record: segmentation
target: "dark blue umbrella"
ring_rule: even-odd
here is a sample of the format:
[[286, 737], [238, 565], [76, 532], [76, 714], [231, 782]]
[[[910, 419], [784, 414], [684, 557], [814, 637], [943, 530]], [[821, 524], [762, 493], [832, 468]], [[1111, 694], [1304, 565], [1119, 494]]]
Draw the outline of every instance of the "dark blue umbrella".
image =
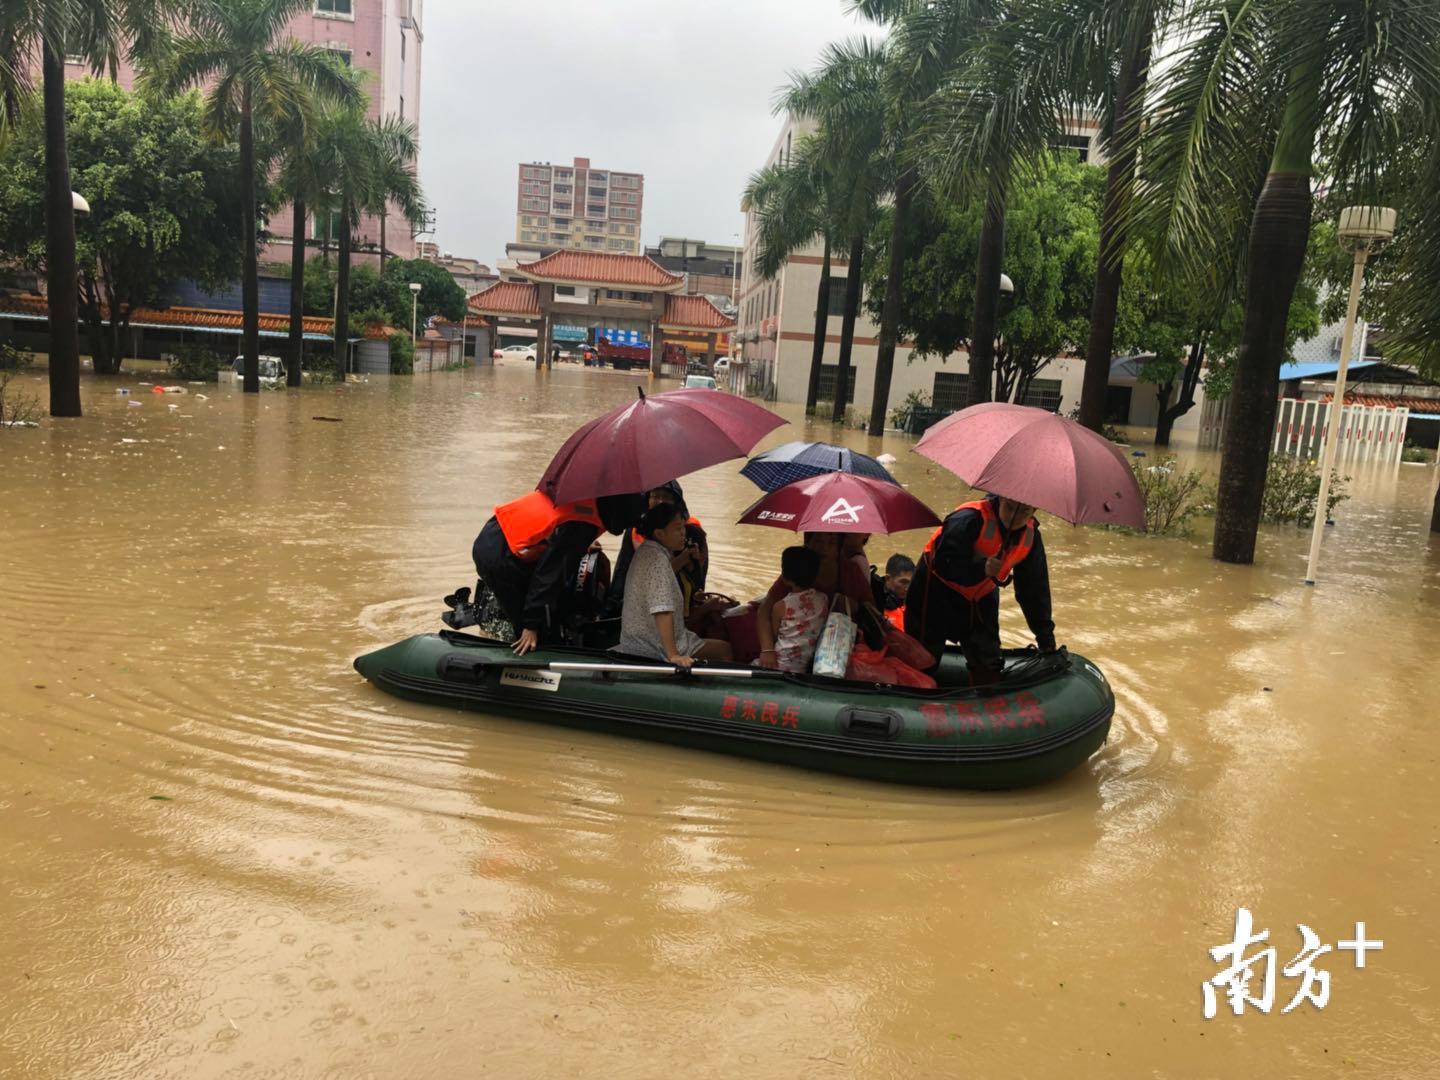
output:
[[900, 486], [898, 481], [873, 457], [831, 444], [795, 441], [787, 443], [758, 455], [748, 461], [740, 472], [766, 492], [772, 492], [788, 484], [829, 473], [840, 472], [866, 477]]

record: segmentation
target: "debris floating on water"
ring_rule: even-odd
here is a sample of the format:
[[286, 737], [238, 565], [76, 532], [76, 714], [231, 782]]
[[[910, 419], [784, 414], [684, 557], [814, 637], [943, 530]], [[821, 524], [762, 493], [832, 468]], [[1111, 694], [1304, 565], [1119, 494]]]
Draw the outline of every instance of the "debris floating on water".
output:
[[343, 418], [319, 415], [313, 416], [311, 420], [329, 422], [342, 422]]

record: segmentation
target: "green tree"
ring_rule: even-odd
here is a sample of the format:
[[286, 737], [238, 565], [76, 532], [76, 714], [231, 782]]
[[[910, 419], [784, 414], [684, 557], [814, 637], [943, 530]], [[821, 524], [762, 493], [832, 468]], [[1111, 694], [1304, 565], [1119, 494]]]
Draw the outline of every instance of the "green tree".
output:
[[882, 196], [893, 185], [895, 160], [893, 133], [887, 121], [886, 46], [864, 39], [830, 45], [814, 72], [794, 75], [777, 99], [777, 111], [817, 122], [813, 146], [822, 173], [837, 234], [848, 244], [846, 289], [832, 418], [842, 421], [847, 407], [855, 324], [862, 298], [866, 241]]
[[317, 99], [326, 98], [357, 105], [364, 95], [327, 50], [286, 36], [291, 18], [312, 11], [312, 0], [193, 0], [189, 8], [190, 25], [179, 37], [174, 54], [154, 71], [151, 82], [158, 91], [170, 93], [207, 84], [206, 107], [208, 124], [215, 134], [238, 132], [242, 255], [242, 351], [244, 358], [243, 388], [246, 393], [259, 392], [259, 334], [256, 118], [278, 125]]
[[[392, 326], [408, 328], [411, 323], [413, 303], [415, 319], [422, 328], [430, 318], [438, 316], [454, 322], [460, 322], [467, 312], [467, 297], [465, 291], [444, 268], [435, 263], [418, 259], [412, 260], [390, 259], [380, 274], [380, 282], [385, 287]], [[410, 283], [419, 283], [422, 287], [416, 303], [409, 288]]]
[[[1066, 157], [1041, 158], [1031, 178], [1010, 191], [1003, 261], [1016, 289], [1013, 306], [999, 314], [992, 385], [983, 390], [985, 400], [1024, 400], [1032, 380], [1056, 357], [1085, 339], [1098, 240], [1099, 216], [1104, 173]], [[918, 195], [909, 220], [901, 299], [894, 311], [899, 331], [916, 341], [916, 354], [947, 355], [968, 345], [973, 353], [973, 310], [967, 301], [974, 296], [980, 248], [986, 233], [984, 195], [977, 194], [967, 201], [940, 201], [932, 191]], [[872, 262], [870, 312], [878, 316], [881, 276], [879, 255], [886, 254], [889, 231], [884, 223], [877, 229], [876, 260]]]
[[166, 29], [179, 5], [167, 0], [6, 0], [0, 7], [0, 124], [7, 127], [20, 116], [19, 101], [27, 84], [25, 72], [36, 53], [40, 56], [45, 139], [45, 186], [44, 219], [47, 231], [46, 266], [50, 332], [49, 370], [51, 416], [80, 416], [77, 275], [75, 221], [66, 132], [65, 56], [80, 56], [96, 71], [116, 72], [122, 52], [139, 59], [157, 56], [165, 45]]
[[335, 108], [327, 110], [317, 128], [318, 153], [339, 211], [340, 228], [337, 273], [338, 298], [335, 323], [335, 353], [338, 373], [343, 378], [348, 362], [351, 263], [354, 231], [362, 214], [378, 214], [390, 203], [396, 204], [409, 221], [418, 225], [424, 218], [423, 198], [415, 172], [415, 161], [418, 151], [414, 125], [391, 117], [375, 122], [357, 108]]
[[751, 174], [742, 199], [742, 208], [754, 221], [754, 251], [748, 254], [754, 271], [761, 280], [772, 280], [791, 256], [820, 238], [823, 251], [820, 278], [816, 297], [814, 335], [806, 398], [806, 415], [815, 414], [828, 326], [832, 251], [840, 231], [836, 209], [837, 193], [832, 174], [824, 168], [820, 143], [812, 136], [805, 136], [793, 147], [790, 157]]
[[[1166, 260], [1198, 271], [1213, 263], [1216, 238], [1231, 235], [1215, 221], [1241, 209], [1250, 214], [1245, 275], [1245, 320], [1233, 367], [1232, 399], [1226, 420], [1213, 553], [1222, 562], [1253, 562], [1292, 298], [1301, 277], [1312, 221], [1312, 187], [1319, 166], [1330, 188], [1350, 202], [1370, 202], [1380, 190], [1385, 163], [1413, 133], [1401, 130], [1401, 119], [1440, 111], [1440, 7], [1431, 0], [1195, 0], [1170, 64], [1157, 78], [1155, 105], [1146, 118], [1132, 225], [1157, 239]], [[1252, 198], [1248, 166], [1259, 148], [1270, 165], [1258, 197]]]
[[[156, 101], [128, 93], [107, 80], [72, 83], [66, 96], [70, 172], [77, 189], [87, 192], [92, 213], [78, 233], [79, 313], [88, 327], [95, 372], [104, 375], [117, 371], [131, 312], [136, 306], [166, 306], [166, 286], [186, 278], [214, 288], [233, 279], [239, 268], [238, 224], [221, 211], [236, 202], [235, 147], [206, 142], [198, 95]], [[0, 246], [19, 254], [30, 267], [44, 267], [47, 249], [43, 220], [45, 139], [40, 117], [32, 111], [0, 157]]]

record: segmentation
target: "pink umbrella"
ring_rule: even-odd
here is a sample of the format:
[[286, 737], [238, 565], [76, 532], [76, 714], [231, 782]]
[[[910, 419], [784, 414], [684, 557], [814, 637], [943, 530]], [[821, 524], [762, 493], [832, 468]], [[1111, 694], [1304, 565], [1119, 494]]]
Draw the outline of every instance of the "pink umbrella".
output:
[[975, 488], [1046, 510], [1074, 524], [1099, 523], [1145, 528], [1144, 499], [1126, 459], [1112, 442], [1072, 421], [1041, 409], [1005, 403], [987, 403], [968, 407], [932, 426], [912, 449], [951, 471]]
[[850, 473], [835, 472], [793, 482], [763, 496], [748, 508], [739, 520], [740, 524], [765, 525], [800, 532], [824, 532], [885, 534], [938, 525], [940, 520], [924, 503], [896, 484]]
[[648, 396], [638, 387], [639, 399], [582, 425], [560, 448], [536, 487], [557, 503], [648, 490], [678, 477], [747, 454], [765, 435], [787, 422], [781, 417], [738, 396], [707, 389], [681, 389]]

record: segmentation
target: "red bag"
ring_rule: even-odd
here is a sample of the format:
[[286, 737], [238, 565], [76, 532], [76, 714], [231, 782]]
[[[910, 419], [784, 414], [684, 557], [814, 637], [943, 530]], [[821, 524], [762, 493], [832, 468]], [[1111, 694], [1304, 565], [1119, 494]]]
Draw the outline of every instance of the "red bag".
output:
[[934, 689], [936, 685], [934, 679], [897, 658], [888, 655], [885, 649], [873, 650], [858, 641], [851, 654], [846, 673], [847, 679], [889, 685], [901, 685], [919, 688]]
[[928, 671], [936, 666], [937, 660], [924, 646], [921, 642], [899, 629], [889, 628], [885, 635], [885, 653], [920, 671]]

